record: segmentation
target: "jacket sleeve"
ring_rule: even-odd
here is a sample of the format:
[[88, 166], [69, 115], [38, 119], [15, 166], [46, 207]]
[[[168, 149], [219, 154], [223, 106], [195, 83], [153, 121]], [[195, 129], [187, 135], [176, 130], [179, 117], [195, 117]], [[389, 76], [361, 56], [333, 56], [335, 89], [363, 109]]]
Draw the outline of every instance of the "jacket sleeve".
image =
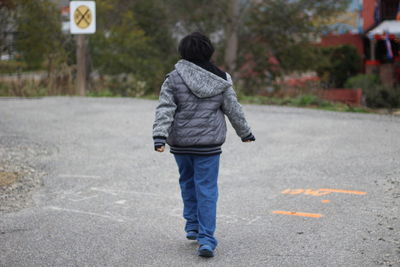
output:
[[[242, 107], [238, 101], [237, 96], [232, 86], [223, 93], [224, 99], [222, 107], [223, 112], [225, 113], [236, 132], [239, 137], [243, 140], [251, 134], [251, 130], [246, 120]], [[232, 80], [229, 74], [227, 73], [228, 82], [232, 83]]]
[[153, 137], [155, 146], [165, 145], [165, 141], [168, 136], [169, 130], [172, 124], [177, 106], [174, 99], [173, 90], [170, 84], [168, 76], [162, 85], [159, 99], [159, 103], [156, 109], [155, 116], [155, 120], [153, 126]]

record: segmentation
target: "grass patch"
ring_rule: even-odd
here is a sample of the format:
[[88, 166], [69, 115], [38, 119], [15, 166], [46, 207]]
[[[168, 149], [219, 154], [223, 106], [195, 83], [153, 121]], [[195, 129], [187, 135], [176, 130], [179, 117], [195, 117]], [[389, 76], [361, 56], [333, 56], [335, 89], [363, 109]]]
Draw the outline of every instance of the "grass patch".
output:
[[314, 95], [307, 94], [296, 97], [291, 97], [281, 98], [262, 96], [249, 96], [239, 95], [239, 102], [246, 104], [272, 105], [300, 107], [312, 108], [331, 111], [347, 112], [366, 113], [370, 113], [373, 111], [364, 107], [358, 107], [352, 106], [342, 103], [333, 102], [321, 99]]
[[86, 92], [86, 96], [91, 97], [120, 97], [120, 95], [112, 93], [112, 92], [108, 90], [105, 90], [101, 91], [92, 91]]

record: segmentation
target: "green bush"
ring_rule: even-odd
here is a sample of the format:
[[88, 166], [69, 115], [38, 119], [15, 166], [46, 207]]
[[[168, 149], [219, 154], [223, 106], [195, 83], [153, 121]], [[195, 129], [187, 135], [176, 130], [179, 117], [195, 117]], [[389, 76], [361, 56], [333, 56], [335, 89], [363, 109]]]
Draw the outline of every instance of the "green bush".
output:
[[393, 108], [400, 107], [400, 87], [391, 87], [382, 85], [377, 75], [360, 74], [356, 76], [349, 78], [345, 85], [346, 87], [351, 88], [361, 88], [362, 90], [366, 106], [374, 108]]
[[361, 74], [351, 77], [346, 81], [345, 86], [347, 88], [359, 88], [364, 89], [369, 88], [373, 88], [377, 86], [381, 85], [380, 79], [377, 75], [369, 74]]
[[334, 47], [326, 47], [322, 48], [319, 52], [321, 55], [321, 60], [316, 68], [317, 73], [319, 77], [321, 77], [322, 82], [326, 84], [326, 87], [331, 87], [342, 88], [348, 78], [355, 75], [361, 71], [362, 64], [361, 58], [358, 54], [356, 49], [354, 46], [346, 45]]
[[400, 107], [400, 88], [398, 87], [392, 87], [381, 85], [378, 86], [372, 89], [365, 91], [366, 102], [367, 106], [375, 108], [386, 108], [390, 109]]

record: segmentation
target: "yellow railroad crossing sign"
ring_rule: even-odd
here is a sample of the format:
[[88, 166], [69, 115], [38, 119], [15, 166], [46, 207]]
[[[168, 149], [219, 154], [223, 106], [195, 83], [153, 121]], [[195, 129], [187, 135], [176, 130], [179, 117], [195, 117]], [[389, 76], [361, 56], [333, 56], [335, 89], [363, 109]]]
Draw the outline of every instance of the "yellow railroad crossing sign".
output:
[[82, 5], [75, 9], [74, 15], [74, 19], [75, 23], [78, 27], [82, 29], [86, 29], [91, 24], [92, 20], [92, 16], [91, 11], [87, 6], [83, 5]]
[[95, 1], [70, 1], [70, 30], [72, 34], [87, 34], [94, 33], [96, 28]]

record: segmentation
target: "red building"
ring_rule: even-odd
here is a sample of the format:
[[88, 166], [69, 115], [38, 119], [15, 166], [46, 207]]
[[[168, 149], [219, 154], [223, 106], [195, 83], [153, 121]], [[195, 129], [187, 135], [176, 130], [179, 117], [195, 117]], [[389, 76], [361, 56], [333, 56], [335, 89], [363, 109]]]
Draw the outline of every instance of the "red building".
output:
[[396, 20], [399, 9], [400, 0], [354, 0], [348, 14], [353, 14], [357, 22], [346, 32], [333, 32], [323, 37], [321, 43], [324, 46], [331, 46], [345, 44], [349, 44], [355, 46], [358, 52], [363, 59], [365, 72], [379, 75], [383, 83], [390, 85], [400, 82], [400, 21]]

